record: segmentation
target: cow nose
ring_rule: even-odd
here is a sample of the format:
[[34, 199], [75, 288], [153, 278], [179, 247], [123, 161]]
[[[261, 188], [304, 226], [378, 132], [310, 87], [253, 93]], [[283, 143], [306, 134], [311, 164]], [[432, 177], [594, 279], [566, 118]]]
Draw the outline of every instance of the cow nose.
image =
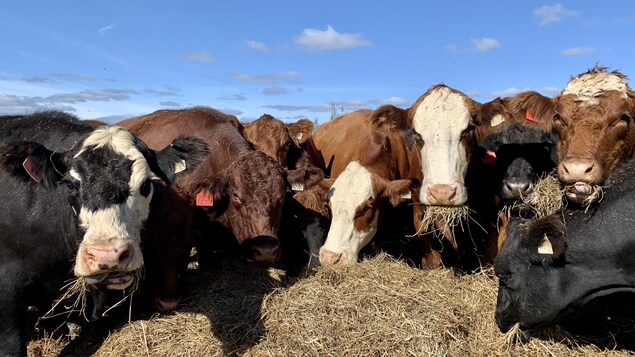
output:
[[133, 252], [131, 244], [127, 243], [116, 247], [92, 246], [86, 247], [86, 258], [88, 262], [93, 262], [88, 266], [92, 266], [93, 273], [97, 273], [105, 271], [124, 270], [132, 260]]
[[506, 198], [519, 198], [524, 195], [527, 195], [533, 191], [533, 185], [531, 181], [527, 179], [512, 179], [508, 180], [505, 180], [504, 183], [505, 194]]
[[280, 244], [277, 238], [269, 236], [258, 236], [244, 241], [243, 244], [243, 251], [246, 259], [251, 262], [260, 263], [269, 263], [277, 261], [280, 257]]
[[338, 253], [330, 251], [325, 249], [320, 249], [319, 259], [322, 264], [332, 265], [343, 264], [344, 264], [346, 260], [344, 254], [342, 253]]
[[602, 178], [602, 170], [600, 165], [595, 160], [580, 158], [567, 158], [561, 162], [558, 168], [558, 173], [562, 182], [568, 183], [583, 182], [594, 184], [599, 183]]
[[450, 185], [444, 184], [435, 184], [427, 189], [427, 197], [430, 204], [435, 205], [452, 205], [454, 200], [457, 196], [457, 188]]

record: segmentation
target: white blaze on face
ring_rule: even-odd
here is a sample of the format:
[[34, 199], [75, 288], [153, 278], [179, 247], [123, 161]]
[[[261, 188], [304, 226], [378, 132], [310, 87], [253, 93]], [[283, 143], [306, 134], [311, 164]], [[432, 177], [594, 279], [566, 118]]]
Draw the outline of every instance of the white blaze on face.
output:
[[[129, 195], [125, 202], [94, 211], [82, 206], [78, 215], [80, 225], [85, 231], [76, 259], [75, 270], [75, 275], [80, 276], [94, 275], [94, 268], [86, 265], [85, 260], [86, 248], [93, 247], [100, 249], [116, 249], [130, 245], [132, 259], [126, 267], [119, 267], [124, 271], [132, 271], [143, 267], [143, 259], [140, 247], [140, 232], [149, 214], [153, 188], [150, 184], [150, 193], [144, 197], [140, 192], [140, 188], [147, 180], [155, 177], [143, 155], [136, 146], [132, 135], [126, 130], [120, 127], [100, 127], [84, 141], [82, 149], [76, 154], [75, 158], [79, 157], [84, 150], [91, 150], [102, 147], [108, 148], [132, 161], [131, 174], [129, 178]], [[81, 181], [78, 172], [72, 169], [70, 174]], [[89, 186], [81, 189], [90, 190]]]
[[469, 124], [471, 117], [469, 110], [463, 96], [444, 87], [440, 87], [430, 92], [419, 105], [413, 119], [413, 128], [421, 137], [424, 143], [421, 149], [421, 162], [423, 178], [420, 200], [423, 204], [429, 204], [426, 193], [427, 189], [434, 185], [442, 184], [457, 188], [455, 201], [457, 205], [464, 204], [467, 199], [467, 195], [464, 185], [464, 180], [468, 165], [466, 148], [461, 143], [462, 134]]
[[583, 105], [595, 105], [599, 103], [598, 96], [602, 93], [609, 91], [616, 91], [620, 92], [625, 100], [628, 96], [628, 88], [626, 82], [617, 75], [605, 72], [590, 72], [574, 78], [570, 81], [560, 95], [573, 95]]
[[329, 193], [329, 199], [332, 215], [332, 222], [325, 242], [320, 251], [326, 250], [330, 252], [343, 254], [344, 263], [353, 263], [357, 261], [359, 252], [372, 238], [376, 232], [378, 216], [376, 212], [370, 221], [368, 229], [359, 232], [355, 227], [355, 214], [358, 207], [365, 204], [370, 199], [375, 197], [372, 185], [372, 175], [368, 170], [357, 162], [353, 160], [334, 182]]

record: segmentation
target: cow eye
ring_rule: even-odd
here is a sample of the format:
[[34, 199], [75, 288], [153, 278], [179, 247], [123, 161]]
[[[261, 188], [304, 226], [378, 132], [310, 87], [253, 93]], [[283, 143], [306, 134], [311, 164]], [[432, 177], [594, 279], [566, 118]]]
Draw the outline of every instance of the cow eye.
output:
[[562, 119], [559, 114], [556, 113], [553, 118], [554, 123], [557, 124], [564, 126], [562, 127], [567, 127], [567, 125]]
[[150, 179], [147, 179], [147, 180], [143, 182], [139, 189], [140, 194], [144, 197], [148, 197], [149, 193], [150, 194], [152, 186], [152, 183]]
[[631, 117], [627, 114], [622, 114], [620, 118], [620, 121], [628, 123], [631, 121]]
[[464, 129], [461, 135], [461, 138], [464, 138], [469, 136], [472, 135], [473, 131], [475, 130], [475, 126], [471, 124], [465, 129]]

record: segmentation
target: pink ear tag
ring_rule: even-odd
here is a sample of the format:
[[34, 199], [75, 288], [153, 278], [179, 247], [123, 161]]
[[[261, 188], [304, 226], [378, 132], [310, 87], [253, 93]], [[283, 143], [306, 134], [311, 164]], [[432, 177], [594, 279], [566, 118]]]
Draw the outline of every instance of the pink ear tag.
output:
[[196, 198], [196, 206], [209, 207], [213, 206], [213, 195], [210, 191], [206, 190], [197, 193]]
[[492, 164], [496, 163], [496, 154], [494, 151], [488, 150], [487, 150], [483, 158], [482, 162], [485, 164]]
[[25, 170], [33, 180], [39, 183], [42, 179], [42, 175], [41, 172], [38, 172], [37, 168], [31, 156], [29, 156], [23, 161], [22, 165]]
[[532, 113], [528, 110], [526, 112], [526, 120], [539, 123], [544, 123], [544, 120], [536, 120]]

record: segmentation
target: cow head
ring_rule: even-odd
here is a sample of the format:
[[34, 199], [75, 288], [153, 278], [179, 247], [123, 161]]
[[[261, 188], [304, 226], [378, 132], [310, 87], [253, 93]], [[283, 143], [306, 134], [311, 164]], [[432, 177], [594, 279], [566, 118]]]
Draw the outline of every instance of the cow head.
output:
[[289, 169], [288, 180], [294, 190], [301, 191], [319, 182], [323, 177], [323, 173], [321, 169], [309, 164], [306, 154], [300, 145], [308, 139], [313, 129], [313, 124], [309, 119], [304, 119], [292, 124], [286, 124], [280, 120], [266, 114], [251, 123], [243, 125], [243, 134], [246, 140], [252, 144], [255, 148], [263, 152], [275, 160], [283, 167]]
[[464, 184], [468, 163], [475, 140], [474, 135], [475, 123], [473, 119], [477, 114], [480, 105], [462, 93], [441, 84], [433, 87], [420, 97], [408, 111], [408, 119], [416, 133], [415, 137], [420, 150], [422, 174], [422, 180], [420, 194], [420, 202], [426, 205], [456, 206], [465, 204], [467, 200], [467, 191]]
[[241, 247], [243, 255], [248, 261], [265, 263], [277, 260], [280, 256], [280, 248], [277, 234], [280, 222], [285, 195], [289, 187], [286, 178], [286, 171], [270, 157], [259, 151], [251, 151], [244, 154], [215, 177], [211, 176], [202, 181], [192, 184], [191, 197], [209, 195], [209, 204], [196, 203], [206, 211], [210, 218], [219, 221], [232, 231]]
[[409, 199], [411, 190], [418, 183], [416, 179], [406, 179], [389, 181], [367, 169], [356, 161], [351, 161], [334, 182], [329, 192], [328, 197], [332, 215], [332, 220], [326, 241], [320, 249], [319, 257], [322, 264], [348, 264], [357, 262], [359, 252], [372, 238], [376, 232], [384, 210], [391, 206], [396, 206]]
[[519, 199], [532, 193], [534, 185], [540, 177], [552, 171], [556, 165], [553, 159], [557, 160], [557, 156], [555, 143], [556, 139], [552, 134], [534, 126], [518, 122], [511, 122], [500, 131], [492, 134], [485, 138], [479, 145], [488, 151], [488, 155], [496, 155], [492, 162], [492, 168], [497, 175], [496, 179], [500, 184], [497, 194], [504, 199], [509, 200]]
[[501, 331], [506, 332], [518, 323], [522, 332], [522, 337], [527, 338], [537, 329], [555, 320], [566, 307], [566, 299], [561, 296], [555, 270], [561, 269], [563, 265], [566, 246], [564, 238], [565, 228], [560, 217], [554, 215], [535, 220], [515, 218], [510, 221], [506, 228], [507, 235], [498, 254], [495, 259], [494, 268], [499, 281], [499, 285], [495, 319]]
[[599, 200], [594, 187], [602, 185], [610, 173], [625, 161], [632, 157], [635, 146], [635, 124], [632, 120], [635, 116], [635, 94], [629, 87], [626, 81], [626, 77], [619, 72], [608, 72], [606, 68], [596, 67], [572, 79], [556, 99], [556, 114], [554, 118], [554, 126], [560, 137], [558, 175], [563, 183], [570, 185], [566, 192], [567, 199], [579, 203], [589, 203]]
[[206, 154], [206, 145], [197, 139], [179, 138], [161, 152], [154, 153], [124, 128], [113, 126], [102, 126], [89, 133], [82, 141], [68, 152], [53, 152], [38, 143], [20, 142], [3, 147], [3, 166], [16, 176], [26, 180], [39, 182], [49, 190], [67, 190], [66, 195], [83, 233], [82, 239], [77, 252], [74, 270], [76, 276], [86, 278], [87, 283], [94, 283], [112, 289], [124, 289], [134, 281], [133, 272], [143, 267], [143, 259], [140, 248], [140, 232], [149, 212], [149, 206], [153, 191], [152, 179], [159, 178], [169, 182], [177, 172], [193, 167], [200, 161], [199, 150]]

